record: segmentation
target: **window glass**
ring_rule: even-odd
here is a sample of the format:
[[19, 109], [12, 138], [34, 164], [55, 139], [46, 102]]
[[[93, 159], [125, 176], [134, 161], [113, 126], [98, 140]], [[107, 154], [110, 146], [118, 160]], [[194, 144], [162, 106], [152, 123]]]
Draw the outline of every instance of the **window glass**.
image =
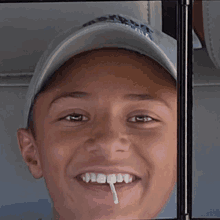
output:
[[194, 13], [193, 17], [194, 23], [194, 30], [202, 45], [201, 48], [194, 49], [194, 55], [193, 70], [194, 74], [193, 109], [193, 188], [192, 217], [199, 218], [220, 218], [219, 201], [219, 189], [218, 189], [220, 178], [218, 170], [219, 164], [219, 160], [217, 155], [219, 155], [219, 128], [220, 124], [219, 117], [219, 106], [218, 104], [220, 96], [219, 77], [220, 72], [219, 65], [220, 56], [219, 55], [219, 35], [218, 30], [220, 18], [219, 7], [220, 9], [220, 1], [195, 1], [194, 6]]

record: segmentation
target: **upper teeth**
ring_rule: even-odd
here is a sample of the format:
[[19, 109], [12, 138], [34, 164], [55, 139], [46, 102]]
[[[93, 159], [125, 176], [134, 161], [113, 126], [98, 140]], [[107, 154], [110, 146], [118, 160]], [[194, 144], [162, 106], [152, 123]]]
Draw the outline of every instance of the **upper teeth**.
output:
[[83, 181], [88, 183], [89, 181], [93, 182], [102, 183], [108, 183], [113, 182], [111, 183], [122, 182], [129, 183], [133, 181], [135, 178], [135, 177], [129, 174], [112, 174], [106, 175], [101, 173], [95, 174], [97, 173], [84, 173], [86, 174], [82, 174], [81, 177]]

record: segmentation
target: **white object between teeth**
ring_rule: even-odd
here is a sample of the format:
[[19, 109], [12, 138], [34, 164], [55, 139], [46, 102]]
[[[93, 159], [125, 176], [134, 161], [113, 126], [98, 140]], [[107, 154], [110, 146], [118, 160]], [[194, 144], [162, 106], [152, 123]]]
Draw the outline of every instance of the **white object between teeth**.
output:
[[111, 174], [107, 176], [107, 183], [109, 183], [111, 190], [113, 194], [113, 199], [115, 204], [118, 204], [119, 203], [116, 191], [114, 185], [115, 182], [116, 184], [116, 175], [115, 174]]

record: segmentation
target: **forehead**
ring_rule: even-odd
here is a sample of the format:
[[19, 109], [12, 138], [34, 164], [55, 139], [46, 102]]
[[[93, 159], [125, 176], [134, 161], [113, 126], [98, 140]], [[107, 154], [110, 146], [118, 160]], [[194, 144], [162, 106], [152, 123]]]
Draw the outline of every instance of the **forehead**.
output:
[[45, 85], [46, 89], [57, 87], [61, 86], [61, 84], [66, 84], [70, 81], [78, 81], [78, 84], [88, 81], [95, 81], [99, 80], [101, 75], [113, 75], [118, 78], [120, 84], [120, 79], [124, 78], [129, 78], [134, 80], [138, 78], [140, 81], [144, 80], [149, 80], [160, 84], [166, 82], [171, 85], [174, 86], [176, 82], [170, 74], [159, 64], [157, 62], [146, 56], [133, 51], [123, 49], [115, 48], [103, 48], [82, 53], [71, 58], [66, 62], [58, 69], [55, 72]]

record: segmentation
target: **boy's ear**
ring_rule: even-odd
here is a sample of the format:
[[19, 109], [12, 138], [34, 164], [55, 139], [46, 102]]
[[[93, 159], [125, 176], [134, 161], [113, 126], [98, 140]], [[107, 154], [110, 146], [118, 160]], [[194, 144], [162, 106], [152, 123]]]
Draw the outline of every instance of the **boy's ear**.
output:
[[19, 128], [17, 131], [17, 137], [19, 148], [21, 152], [23, 158], [33, 176], [33, 177], [37, 179], [43, 177], [42, 172], [39, 155], [37, 147], [34, 139], [32, 134], [30, 130], [28, 129]]

